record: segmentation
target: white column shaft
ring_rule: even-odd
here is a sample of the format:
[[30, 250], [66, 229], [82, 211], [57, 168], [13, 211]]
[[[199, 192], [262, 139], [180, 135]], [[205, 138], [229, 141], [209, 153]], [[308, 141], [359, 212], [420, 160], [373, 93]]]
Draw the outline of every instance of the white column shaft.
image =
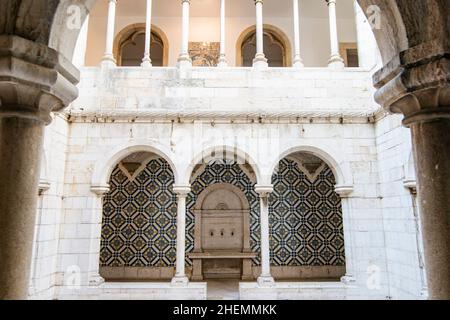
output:
[[271, 277], [270, 270], [270, 255], [269, 232], [269, 218], [268, 201], [267, 197], [261, 196], [260, 206], [261, 214], [260, 218], [261, 220], [261, 265], [262, 269], [261, 276], [264, 277]]
[[300, 25], [299, 0], [293, 0], [293, 10], [294, 32], [294, 59], [293, 66], [296, 67], [303, 67], [303, 63], [301, 58], [300, 37]]
[[189, 18], [190, 12], [190, 2], [185, 0], [183, 0], [182, 7], [183, 5], [182, 28], [182, 50], [181, 54], [188, 55], [189, 43], [189, 24], [190, 16]]
[[190, 0], [182, 0], [182, 39], [181, 50], [180, 55], [178, 59], [178, 67], [188, 67], [192, 65], [192, 62], [189, 55], [189, 41], [190, 7]]
[[263, 10], [262, 5], [263, 7], [263, 1], [259, 0], [256, 0], [256, 23], [257, 51], [257, 55], [260, 54], [258, 55], [264, 54], [263, 32]]
[[109, 0], [108, 11], [107, 27], [106, 40], [106, 45], [105, 52], [103, 60], [107, 60], [115, 62], [113, 54], [113, 44], [114, 40], [115, 24], [116, 8], [117, 0]]
[[176, 277], [185, 277], [185, 240], [186, 218], [186, 195], [178, 195], [178, 202], [177, 225], [177, 247], [176, 270]]
[[331, 54], [334, 55], [339, 54], [339, 46], [337, 30], [337, 26], [336, 7], [336, 1], [334, 0], [330, 0], [328, 3], [329, 14], [330, 34]]
[[146, 13], [146, 20], [145, 41], [145, 46], [144, 57], [142, 62], [142, 66], [146, 67], [150, 67], [151, 65], [150, 50], [151, 42], [151, 38], [152, 8], [152, 0], [147, 0]]
[[263, 0], [255, 0], [256, 12], [256, 47], [257, 47], [255, 59], [253, 61], [253, 66], [257, 68], [266, 68], [268, 65], [267, 60], [264, 53], [264, 36], [263, 13]]
[[329, 67], [344, 67], [344, 62], [340, 55], [339, 50], [339, 43], [337, 29], [336, 3], [337, 0], [326, 0], [328, 5], [329, 17], [330, 39], [331, 53], [331, 57], [329, 63]]
[[226, 53], [226, 32], [225, 28], [226, 20], [226, 0], [219, 0], [221, 1], [220, 10], [220, 51], [219, 66], [223, 67], [227, 66]]

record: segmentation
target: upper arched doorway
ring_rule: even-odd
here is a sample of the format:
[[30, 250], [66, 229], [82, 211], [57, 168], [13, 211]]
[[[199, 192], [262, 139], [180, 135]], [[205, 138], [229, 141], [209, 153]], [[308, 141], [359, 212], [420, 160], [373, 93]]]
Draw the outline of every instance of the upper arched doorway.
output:
[[[268, 61], [269, 67], [288, 67], [292, 65], [291, 48], [290, 41], [284, 32], [280, 29], [272, 25], [264, 24], [264, 52]], [[256, 27], [252, 26], [243, 31], [238, 39], [236, 47], [237, 52], [236, 55], [236, 66], [251, 67], [256, 54]]]
[[[140, 66], [144, 55], [145, 47], [145, 24], [140, 23], [128, 26], [118, 33], [114, 42], [114, 55], [119, 66]], [[157, 27], [152, 25], [151, 36], [150, 56], [153, 66], [168, 66], [168, 58], [169, 46], [167, 37], [162, 30]]]

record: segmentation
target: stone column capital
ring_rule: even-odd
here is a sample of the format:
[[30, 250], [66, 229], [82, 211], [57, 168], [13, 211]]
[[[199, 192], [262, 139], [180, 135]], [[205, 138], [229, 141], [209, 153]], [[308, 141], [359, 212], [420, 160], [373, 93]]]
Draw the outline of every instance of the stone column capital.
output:
[[186, 3], [190, 4], [190, 0], [181, 0], [182, 5], [183, 4]]
[[336, 185], [335, 188], [335, 192], [342, 198], [350, 197], [348, 196], [354, 191], [354, 187], [350, 185]]
[[332, 4], [336, 4], [336, 0], [325, 0], [327, 4], [328, 5]]
[[263, 4], [264, 0], [254, 0], [256, 6], [259, 2], [260, 3]]
[[189, 185], [174, 185], [173, 188], [173, 192], [179, 197], [183, 197], [185, 198], [189, 194], [191, 190], [191, 186]]
[[110, 191], [110, 186], [108, 185], [92, 185], [91, 187], [91, 191], [96, 194], [96, 195], [100, 197], [104, 195]]
[[261, 198], [262, 197], [268, 197], [271, 192], [272, 194], [273, 190], [273, 185], [256, 185], [255, 188], [255, 192], [259, 194]]
[[437, 119], [450, 118], [450, 49], [449, 45], [439, 40], [434, 40], [409, 49], [403, 52], [388, 63], [379, 71], [374, 76], [374, 83], [377, 90], [375, 97], [376, 101], [380, 104], [388, 111], [394, 113], [402, 113], [405, 117], [403, 124], [406, 126], [410, 126], [415, 123], [431, 121]]
[[51, 120], [50, 113], [61, 110], [66, 107], [77, 97], [78, 93], [76, 86], [79, 80], [79, 72], [69, 61], [56, 51], [44, 45], [13, 35], [0, 35], [0, 117], [17, 117], [34, 119], [49, 124]]

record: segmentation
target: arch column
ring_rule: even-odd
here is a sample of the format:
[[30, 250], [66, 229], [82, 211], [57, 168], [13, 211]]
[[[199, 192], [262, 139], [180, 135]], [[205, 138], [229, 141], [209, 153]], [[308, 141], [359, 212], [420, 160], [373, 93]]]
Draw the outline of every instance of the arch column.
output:
[[326, 0], [328, 6], [329, 16], [330, 37], [331, 53], [331, 57], [328, 63], [330, 68], [345, 68], [344, 61], [340, 55], [339, 50], [339, 44], [337, 28], [336, 4], [336, 0]]
[[273, 286], [275, 282], [271, 274], [270, 269], [270, 246], [269, 223], [269, 209], [268, 198], [271, 192], [273, 192], [273, 186], [271, 185], [264, 186], [260, 185], [255, 186], [255, 192], [259, 193], [260, 199], [260, 214], [261, 236], [261, 274], [257, 280], [259, 286]]
[[152, 7], [152, 0], [147, 0], [146, 5], [146, 16], [145, 37], [145, 47], [144, 58], [143, 58], [141, 66], [144, 67], [150, 67], [152, 66], [152, 62], [150, 56], [151, 39]]
[[190, 0], [182, 0], [182, 35], [181, 52], [178, 59], [178, 66], [182, 68], [185, 67], [192, 67], [192, 61], [189, 54], [189, 34], [190, 12]]
[[226, 0], [220, 0], [220, 24], [221, 22], [220, 31], [220, 54], [218, 66], [221, 67], [227, 67], [228, 65], [226, 57], [226, 32], [225, 28], [226, 18]]
[[299, 0], [293, 0], [293, 10], [294, 32], [294, 47], [295, 47], [294, 51], [294, 56], [293, 67], [300, 68], [304, 67], [303, 61], [301, 57], [300, 42], [300, 23]]
[[356, 281], [355, 277], [356, 273], [354, 257], [355, 257], [354, 252], [353, 231], [352, 222], [352, 214], [351, 214], [353, 210], [351, 200], [351, 194], [354, 190], [352, 186], [346, 186], [336, 185], [335, 188], [335, 192], [339, 195], [341, 199], [343, 220], [344, 234], [345, 258], [346, 274], [341, 278], [341, 282], [348, 284]]
[[253, 66], [256, 68], [264, 68], [268, 67], [268, 61], [265, 56], [264, 51], [264, 40], [263, 17], [263, 0], [255, 0], [256, 12], [256, 40], [257, 48], [256, 55], [253, 61]]
[[117, 0], [109, 0], [108, 7], [107, 29], [106, 38], [106, 44], [105, 51], [104, 55], [102, 59], [102, 65], [109, 66], [116, 66], [116, 61], [113, 54], [114, 35], [115, 29], [116, 10]]
[[98, 286], [106, 281], [102, 276], [101, 278], [99, 267], [100, 267], [100, 252], [101, 248], [99, 245], [101, 242], [102, 218], [103, 216], [103, 198], [110, 190], [110, 185], [96, 185], [91, 187], [91, 191], [93, 195], [90, 200], [92, 210], [91, 221], [91, 234], [89, 255], [88, 272], [88, 282], [90, 286]]
[[186, 275], [185, 271], [186, 245], [186, 200], [187, 196], [191, 190], [191, 187], [188, 185], [174, 185], [173, 190], [176, 194], [178, 199], [177, 204], [177, 246], [176, 250], [177, 254], [176, 261], [176, 272], [175, 276], [172, 280], [172, 285], [179, 286], [184, 286], [188, 284], [189, 280]]
[[450, 299], [450, 156], [450, 100], [449, 69], [450, 61], [447, 48], [437, 41], [433, 41], [424, 46], [418, 46], [406, 50], [396, 57], [374, 76], [375, 85], [378, 90], [375, 95], [376, 101], [382, 105], [390, 112], [401, 113], [405, 116], [402, 124], [411, 128], [420, 203], [420, 213], [422, 226], [425, 256], [425, 263], [430, 299]]
[[51, 121], [50, 112], [61, 110], [77, 97], [77, 90], [75, 85], [78, 81], [79, 74], [73, 65], [57, 52], [44, 45], [16, 36], [1, 35], [0, 40], [0, 105], [0, 243], [0, 299], [26, 299], [28, 290], [37, 204], [38, 186], [40, 171], [40, 160], [42, 156], [44, 129]]

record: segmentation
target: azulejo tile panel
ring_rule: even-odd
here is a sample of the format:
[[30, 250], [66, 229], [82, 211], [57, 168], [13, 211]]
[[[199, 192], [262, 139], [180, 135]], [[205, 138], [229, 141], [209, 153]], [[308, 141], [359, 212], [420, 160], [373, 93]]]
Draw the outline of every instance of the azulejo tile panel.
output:
[[103, 203], [103, 216], [100, 261], [100, 266], [117, 267], [165, 267], [174, 266], [176, 261], [176, 228], [177, 200], [176, 196], [173, 192], [174, 176], [169, 164], [164, 159], [155, 159], [150, 161], [134, 180], [130, 180], [118, 166], [113, 170], [110, 181], [110, 192], [105, 195]]
[[276, 266], [345, 266], [344, 236], [341, 199], [338, 194], [334, 191], [335, 179], [331, 169], [326, 165], [313, 181], [309, 179], [307, 174], [301, 170], [296, 162], [288, 159], [284, 159], [280, 162], [278, 172], [273, 175], [272, 179], [274, 190], [269, 199], [269, 217], [270, 231], [271, 263]]
[[[118, 166], [114, 169], [110, 181], [111, 190], [104, 198], [100, 262], [101, 266], [116, 267], [173, 267], [176, 262], [176, 228], [177, 198], [173, 192], [174, 176], [169, 164], [164, 159], [152, 159], [133, 181]], [[271, 255], [271, 263], [275, 266], [345, 266], [345, 259], [341, 200], [334, 191], [335, 179], [330, 167], [326, 167], [311, 181], [311, 175], [306, 174], [294, 161], [284, 159], [280, 163], [278, 172], [273, 175], [274, 192], [270, 195], [269, 212]], [[229, 183], [238, 187], [245, 193], [250, 205], [251, 247], [253, 252], [260, 253], [259, 196], [254, 190], [255, 185], [237, 163], [232, 161], [220, 161], [208, 164], [192, 184], [192, 190], [187, 197], [186, 252], [192, 252], [194, 248], [194, 236], [195, 220], [193, 210], [198, 196], [207, 188], [216, 183]], [[259, 255], [254, 261], [254, 265], [259, 265]]]

